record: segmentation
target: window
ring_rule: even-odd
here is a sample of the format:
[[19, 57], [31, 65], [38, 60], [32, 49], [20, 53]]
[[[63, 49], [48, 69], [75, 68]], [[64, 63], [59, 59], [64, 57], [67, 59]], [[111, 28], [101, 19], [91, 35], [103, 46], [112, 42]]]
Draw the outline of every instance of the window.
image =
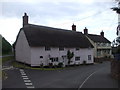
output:
[[79, 48], [76, 48], [76, 50], [79, 50]]
[[100, 43], [97, 43], [97, 46], [100, 46]]
[[54, 57], [56, 58], [51, 58], [49, 59], [53, 62], [58, 62], [58, 57]]
[[43, 56], [40, 56], [40, 58], [43, 58]]
[[101, 54], [101, 50], [99, 48], [97, 51], [97, 56], [100, 56]]
[[103, 43], [103, 46], [106, 46], [106, 43]]
[[80, 57], [75, 57], [75, 60], [78, 61], [80, 60]]
[[53, 60], [53, 58], [50, 58], [50, 60]]
[[50, 47], [45, 47], [45, 51], [50, 51], [51, 50]]
[[58, 62], [58, 57], [57, 58], [56, 56], [55, 61]]
[[59, 47], [59, 51], [63, 51], [64, 49], [64, 47]]
[[88, 60], [91, 60], [91, 55], [88, 55]]

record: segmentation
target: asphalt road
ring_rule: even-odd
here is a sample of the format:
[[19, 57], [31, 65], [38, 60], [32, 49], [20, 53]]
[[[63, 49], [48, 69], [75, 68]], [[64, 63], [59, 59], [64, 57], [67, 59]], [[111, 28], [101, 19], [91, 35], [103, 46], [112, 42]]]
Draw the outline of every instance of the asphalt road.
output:
[[[71, 67], [61, 70], [48, 71], [36, 70], [24, 69], [24, 71], [31, 81], [34, 87], [37, 88], [118, 88], [118, 81], [111, 78], [110, 73], [110, 62], [105, 62], [101, 64], [88, 65], [84, 66], [83, 65], [74, 67]], [[3, 80], [3, 88], [26, 88], [26, 86], [21, 76], [19, 69], [14, 69], [10, 70], [8, 70], [4, 71], [8, 74], [8, 78], [5, 80]]]

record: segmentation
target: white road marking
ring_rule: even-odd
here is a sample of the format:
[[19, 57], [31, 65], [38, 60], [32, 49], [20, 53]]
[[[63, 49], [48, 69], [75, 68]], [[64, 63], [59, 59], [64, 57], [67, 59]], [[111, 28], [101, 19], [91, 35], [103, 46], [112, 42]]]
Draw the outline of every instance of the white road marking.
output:
[[31, 82], [31, 80], [24, 80], [24, 82]]
[[7, 70], [15, 68], [13, 66], [7, 67], [6, 66], [1, 69], [3, 70]]
[[23, 72], [21, 72], [21, 74], [26, 74]]
[[29, 77], [27, 76], [21, 76], [24, 78], [25, 77]]
[[25, 85], [32, 85], [32, 83], [25, 83]]
[[24, 71], [20, 71], [22, 73], [26, 73]]
[[23, 75], [27, 75], [24, 73], [20, 74]]
[[26, 74], [23, 69], [19, 69], [23, 79], [25, 84], [27, 88], [35, 88], [32, 83], [31, 80], [29, 80], [28, 76]]
[[25, 79], [29, 79], [27, 76], [26, 78], [22, 78]]
[[99, 71], [100, 70], [98, 70], [94, 72], [89, 75], [79, 87], [78, 90], [80, 90], [81, 87], [82, 89], [82, 87], [92, 75]]
[[20, 71], [25, 71], [22, 69], [20, 69]]
[[27, 86], [27, 88], [36, 88], [33, 86]]

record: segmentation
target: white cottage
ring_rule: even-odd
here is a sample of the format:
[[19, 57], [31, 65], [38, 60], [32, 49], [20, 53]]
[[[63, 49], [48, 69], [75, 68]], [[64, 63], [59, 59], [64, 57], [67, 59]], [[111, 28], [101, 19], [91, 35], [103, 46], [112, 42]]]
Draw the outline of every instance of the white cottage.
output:
[[25, 14], [23, 17], [23, 28], [21, 28], [18, 34], [15, 44], [15, 56], [17, 61], [22, 62], [28, 64], [32, 66], [39, 66], [42, 64], [44, 65], [42, 66], [47, 66], [51, 63], [54, 65], [58, 65], [59, 63], [63, 63], [64, 66], [69, 64], [68, 63], [67, 55], [68, 49], [71, 53], [72, 51], [74, 54], [73, 58], [71, 60], [70, 64], [81, 64], [84, 62], [88, 63], [89, 64], [93, 63], [93, 46], [87, 38], [80, 32], [76, 32], [76, 26], [74, 25], [72, 26], [72, 30], [67, 30], [55, 28], [38, 25], [28, 24], [28, 17], [26, 13]]
[[89, 34], [88, 35], [88, 30], [86, 27], [84, 30], [84, 34], [88, 39], [94, 47], [94, 57], [97, 58], [106, 58], [104, 57], [108, 58], [106, 57], [111, 57], [112, 53], [111, 54], [112, 50], [111, 43], [107, 38], [105, 38], [103, 30], [100, 34], [101, 35]]

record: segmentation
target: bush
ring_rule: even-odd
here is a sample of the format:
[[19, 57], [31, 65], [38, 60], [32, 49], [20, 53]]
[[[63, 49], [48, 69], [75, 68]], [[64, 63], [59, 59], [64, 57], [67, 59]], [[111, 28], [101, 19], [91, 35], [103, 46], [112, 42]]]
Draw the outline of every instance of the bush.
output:
[[53, 63], [49, 63], [49, 67], [53, 67]]
[[84, 66], [86, 63], [86, 61], [83, 61]]
[[63, 63], [58, 63], [58, 67], [63, 67]]

